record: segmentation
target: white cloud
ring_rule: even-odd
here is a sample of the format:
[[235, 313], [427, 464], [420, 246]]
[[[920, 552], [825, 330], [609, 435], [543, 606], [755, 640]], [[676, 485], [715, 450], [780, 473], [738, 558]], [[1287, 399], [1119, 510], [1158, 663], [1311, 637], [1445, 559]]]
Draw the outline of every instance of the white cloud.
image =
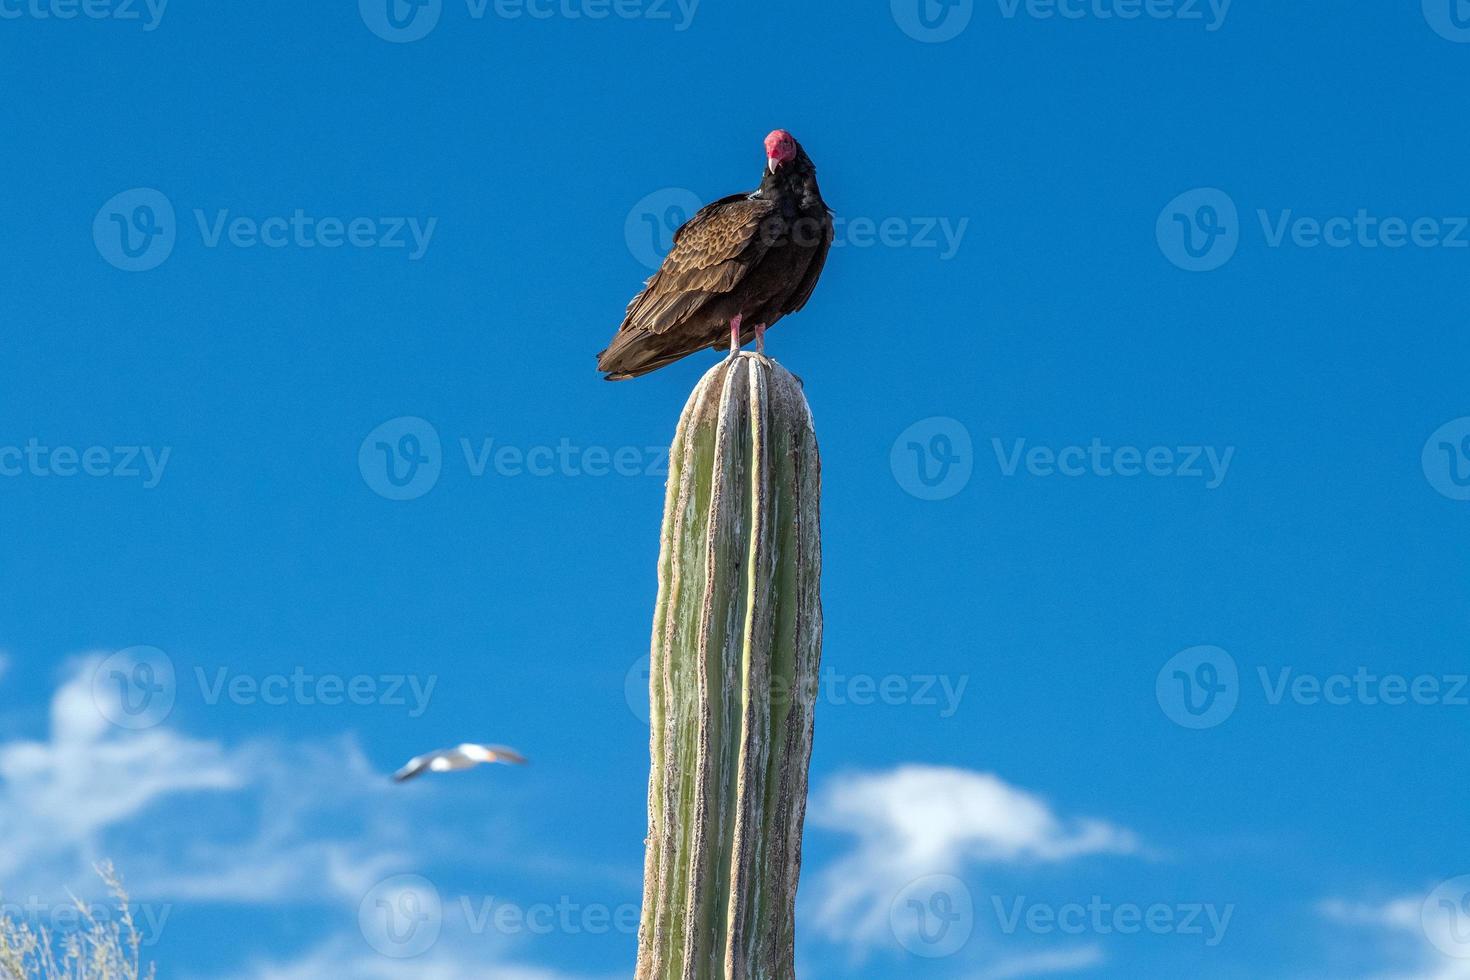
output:
[[1433, 915], [1426, 921], [1423, 915], [1425, 896], [1404, 896], [1379, 904], [1349, 901], [1337, 898], [1324, 901], [1318, 905], [1318, 912], [1330, 921], [1359, 930], [1366, 928], [1379, 930], [1383, 958], [1393, 963], [1385, 973], [1378, 974], [1379, 980], [1470, 980], [1470, 958], [1458, 958], [1445, 955], [1436, 947], [1435, 942], [1447, 948], [1470, 952], [1464, 936], [1450, 936], [1451, 922]]
[[823, 936], [857, 950], [888, 940], [889, 904], [908, 883], [930, 874], [962, 874], [969, 864], [1063, 861], [1091, 854], [1139, 854], [1142, 847], [1133, 833], [1097, 819], [1060, 819], [1045, 801], [990, 774], [962, 769], [910, 764], [888, 772], [851, 774], [831, 780], [813, 799], [809, 816], [813, 826], [855, 836], [855, 848], [814, 877], [812, 924]]
[[[164, 723], [135, 731], [108, 722], [120, 716], [107, 686], [91, 683], [103, 656], [90, 654], [75, 661], [51, 700], [46, 738], [0, 742], [0, 891], [58, 899], [66, 889], [85, 896], [98, 888], [93, 863], [113, 858], [130, 891], [145, 903], [210, 902], [282, 906], [313, 905], [357, 918], [363, 897], [382, 879], [443, 857], [445, 840], [431, 832], [433, 794], [406, 794], [376, 770], [350, 738], [291, 744], [263, 739], [235, 745], [191, 737]], [[508, 937], [476, 934], [457, 918], [457, 937], [446, 936], [421, 956], [403, 960], [380, 956], [357, 931], [337, 932], [293, 958], [256, 960], [230, 980], [310, 980], [337, 976], [363, 980], [577, 980], [568, 975], [518, 963]], [[455, 859], [465, 861], [463, 842], [453, 839]], [[462, 916], [459, 904], [451, 904], [444, 914]]]
[[7, 832], [0, 839], [0, 879], [14, 886], [15, 879], [40, 868], [55, 872], [57, 863], [69, 864], [73, 870], [87, 868], [96, 857], [99, 834], [138, 816], [159, 800], [184, 792], [232, 790], [242, 786], [243, 779], [218, 744], [188, 739], [164, 729], [128, 733], [126, 739], [110, 727], [91, 699], [90, 676], [95, 660], [87, 660], [54, 695], [50, 711], [50, 740], [0, 743], [0, 809], [7, 815]]
[[413, 959], [395, 959], [376, 955], [364, 949], [360, 938], [341, 937], [322, 944], [294, 959], [281, 961], [258, 961], [222, 980], [320, 980], [324, 977], [349, 977], [353, 980], [524, 980], [579, 980], [571, 975], [534, 967], [501, 962], [483, 951], [456, 951], [441, 946]]
[[0, 836], [0, 886], [10, 893], [56, 894], [65, 886], [87, 895], [98, 887], [91, 865], [102, 858], [115, 858], [132, 891], [159, 899], [262, 903], [355, 900], [401, 857], [406, 831], [374, 821], [366, 801], [392, 789], [350, 740], [291, 746], [261, 740], [230, 748], [217, 741], [193, 738], [165, 725], [129, 731], [110, 724], [90, 681], [101, 658], [90, 655], [77, 661], [51, 700], [48, 739], [0, 742], [0, 811], [6, 815], [6, 832]]
[[1028, 954], [1001, 959], [978, 976], [975, 980], [1013, 980], [1017, 978], [1071, 972], [1099, 965], [1105, 960], [1102, 949], [1094, 944], [1068, 950]]

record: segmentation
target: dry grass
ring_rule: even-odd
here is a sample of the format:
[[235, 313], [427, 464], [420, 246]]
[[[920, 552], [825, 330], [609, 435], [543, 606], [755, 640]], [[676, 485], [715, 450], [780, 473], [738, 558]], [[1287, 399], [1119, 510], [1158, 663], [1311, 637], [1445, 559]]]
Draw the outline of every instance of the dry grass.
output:
[[54, 935], [44, 927], [34, 928], [0, 908], [0, 980], [155, 980], [155, 967], [141, 964], [140, 952], [142, 940], [132, 917], [128, 896], [119, 878], [110, 864], [102, 864], [96, 870], [117, 902], [117, 917], [100, 922], [88, 906], [74, 898], [80, 926], [61, 935]]

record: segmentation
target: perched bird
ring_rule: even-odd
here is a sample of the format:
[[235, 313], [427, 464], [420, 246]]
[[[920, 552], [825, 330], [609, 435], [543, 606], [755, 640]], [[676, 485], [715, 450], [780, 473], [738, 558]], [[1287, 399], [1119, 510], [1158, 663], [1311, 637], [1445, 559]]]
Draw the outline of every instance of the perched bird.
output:
[[393, 775], [394, 782], [403, 782], [426, 772], [444, 772], [471, 768], [482, 763], [500, 763], [525, 765], [528, 761], [514, 750], [501, 746], [491, 746], [469, 743], [464, 743], [453, 748], [440, 750], [415, 757]]
[[729, 196], [704, 207], [675, 233], [673, 247], [660, 268], [628, 306], [625, 319], [609, 346], [598, 355], [598, 365], [608, 380], [624, 380], [645, 374], [705, 348], [737, 349], [753, 337], [763, 353], [765, 329], [806, 305], [822, 272], [833, 238], [832, 214], [821, 197], [812, 160], [789, 132], [777, 129], [766, 138], [767, 166], [757, 191]]

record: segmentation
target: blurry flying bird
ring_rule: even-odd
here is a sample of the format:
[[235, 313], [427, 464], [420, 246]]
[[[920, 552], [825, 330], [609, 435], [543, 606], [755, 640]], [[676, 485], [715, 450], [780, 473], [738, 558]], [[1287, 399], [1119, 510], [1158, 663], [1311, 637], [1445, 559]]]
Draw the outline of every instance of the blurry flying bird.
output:
[[393, 775], [394, 781], [401, 782], [411, 779], [425, 772], [443, 772], [467, 769], [483, 763], [497, 763], [525, 765], [528, 761], [514, 750], [503, 746], [489, 746], [465, 742], [453, 748], [440, 750], [415, 757]]

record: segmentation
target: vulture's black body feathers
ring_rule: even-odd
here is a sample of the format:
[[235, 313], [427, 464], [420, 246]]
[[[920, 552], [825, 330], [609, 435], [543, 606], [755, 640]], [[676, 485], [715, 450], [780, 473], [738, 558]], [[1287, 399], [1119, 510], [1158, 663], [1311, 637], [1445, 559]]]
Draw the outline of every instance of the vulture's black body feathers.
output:
[[646, 374], [685, 356], [707, 348], [728, 349], [733, 318], [742, 317], [741, 344], [755, 336], [756, 326], [769, 326], [806, 305], [821, 274], [834, 235], [831, 214], [821, 196], [812, 161], [790, 135], [778, 130], [766, 142], [771, 161], [757, 192], [726, 197], [703, 208], [676, 233], [672, 250], [627, 309], [626, 317], [607, 349], [598, 354], [598, 365], [608, 380], [622, 380]]

